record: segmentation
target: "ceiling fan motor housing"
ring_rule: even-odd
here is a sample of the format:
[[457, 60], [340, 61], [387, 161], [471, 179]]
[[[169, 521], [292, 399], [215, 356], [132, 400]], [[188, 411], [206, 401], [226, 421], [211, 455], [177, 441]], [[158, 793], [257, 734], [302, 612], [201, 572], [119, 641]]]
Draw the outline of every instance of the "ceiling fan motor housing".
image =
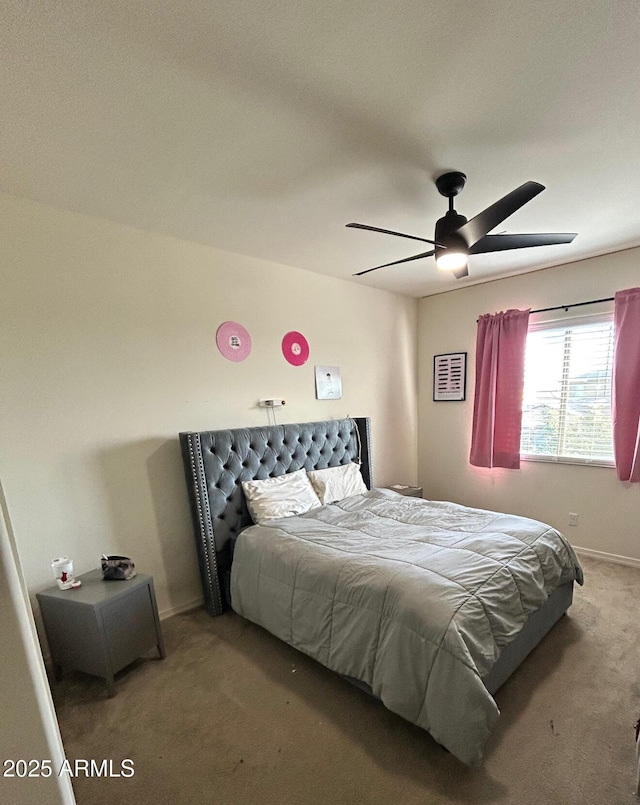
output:
[[439, 251], [444, 247], [467, 251], [468, 245], [461, 235], [456, 234], [458, 229], [467, 223], [467, 218], [459, 214], [454, 210], [449, 210], [445, 215], [436, 222], [435, 233], [435, 241], [443, 246], [436, 246], [436, 258]]

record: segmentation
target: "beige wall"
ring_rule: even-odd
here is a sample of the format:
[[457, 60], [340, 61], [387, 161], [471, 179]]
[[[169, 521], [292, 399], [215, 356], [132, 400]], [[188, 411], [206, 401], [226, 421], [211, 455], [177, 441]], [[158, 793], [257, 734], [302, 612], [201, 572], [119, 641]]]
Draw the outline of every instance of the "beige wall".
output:
[[[626, 485], [616, 480], [615, 471], [609, 468], [523, 462], [520, 471], [474, 468], [469, 463], [475, 368], [476, 321], [479, 315], [512, 308], [540, 308], [612, 296], [618, 290], [640, 285], [640, 248], [472, 287], [420, 300], [418, 320], [419, 412], [419, 481], [425, 488], [425, 497], [453, 500], [464, 504], [525, 515], [548, 522], [565, 533], [574, 544], [588, 549], [640, 560], [640, 484]], [[433, 354], [459, 351], [468, 352], [467, 398], [465, 402], [432, 402]], [[579, 526], [568, 527], [568, 512], [579, 513]]]
[[[66, 554], [74, 558], [78, 574], [97, 566], [102, 552], [130, 554], [141, 571], [154, 575], [161, 612], [173, 611], [198, 600], [201, 594], [177, 436], [179, 431], [266, 424], [266, 412], [256, 406], [259, 397], [282, 396], [288, 404], [277, 413], [279, 423], [365, 415], [372, 418], [375, 482], [379, 485], [396, 482], [415, 483], [417, 477], [416, 300], [138, 230], [4, 195], [0, 197], [0, 343], [0, 445], [0, 467], [26, 578], [32, 593], [52, 582], [49, 564], [54, 556]], [[235, 364], [224, 360], [215, 347], [215, 330], [224, 320], [237, 320], [250, 330], [254, 351], [244, 363]], [[340, 401], [316, 401], [313, 368], [315, 363], [341, 366], [344, 394]], [[305, 367], [290, 367], [280, 352], [281, 337], [290, 329], [302, 330], [311, 345], [311, 356]]]

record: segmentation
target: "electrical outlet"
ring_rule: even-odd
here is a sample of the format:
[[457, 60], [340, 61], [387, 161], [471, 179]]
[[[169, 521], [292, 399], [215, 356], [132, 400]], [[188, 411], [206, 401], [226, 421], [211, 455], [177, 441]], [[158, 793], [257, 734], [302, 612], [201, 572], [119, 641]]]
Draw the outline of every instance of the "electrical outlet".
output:
[[578, 513], [569, 513], [568, 520], [568, 525], [571, 526], [578, 526]]

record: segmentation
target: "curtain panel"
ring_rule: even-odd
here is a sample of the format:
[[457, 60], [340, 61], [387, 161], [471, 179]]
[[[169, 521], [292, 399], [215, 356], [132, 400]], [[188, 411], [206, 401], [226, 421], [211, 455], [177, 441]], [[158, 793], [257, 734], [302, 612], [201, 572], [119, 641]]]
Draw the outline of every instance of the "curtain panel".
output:
[[632, 288], [615, 293], [614, 312], [614, 356], [612, 386], [612, 415], [614, 454], [617, 476], [620, 481], [640, 482], [640, 288]]
[[519, 469], [526, 341], [530, 310], [514, 310], [481, 316], [478, 321], [476, 351], [476, 374], [470, 463], [475, 466]]

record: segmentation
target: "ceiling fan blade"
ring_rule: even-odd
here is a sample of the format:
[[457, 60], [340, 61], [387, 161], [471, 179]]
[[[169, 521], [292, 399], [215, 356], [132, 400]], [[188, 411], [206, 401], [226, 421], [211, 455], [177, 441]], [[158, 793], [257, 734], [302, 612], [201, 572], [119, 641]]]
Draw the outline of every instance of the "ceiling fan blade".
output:
[[383, 233], [428, 243], [434, 245], [441, 245], [434, 241], [427, 239], [398, 232], [362, 224], [356, 223], [350, 223], [345, 226], [349, 228], [354, 228]]
[[486, 235], [469, 248], [469, 254], [477, 254], [497, 251], [532, 247], [536, 246], [553, 245], [571, 243], [576, 236], [576, 233], [541, 233], [537, 234], [518, 234], [496, 235]]
[[399, 264], [428, 257], [434, 255], [436, 251], [432, 250], [427, 252], [426, 252], [385, 264], [372, 268], [354, 274], [351, 276], [361, 276], [368, 273], [382, 268]]
[[515, 212], [545, 189], [543, 185], [537, 182], [529, 181], [512, 191], [463, 225], [455, 232], [463, 237], [470, 248], [479, 240], [504, 220]]
[[460, 279], [466, 277], [469, 273], [468, 268], [469, 267], [465, 266], [463, 268], [456, 270], [455, 270], [451, 272], [456, 279]]

